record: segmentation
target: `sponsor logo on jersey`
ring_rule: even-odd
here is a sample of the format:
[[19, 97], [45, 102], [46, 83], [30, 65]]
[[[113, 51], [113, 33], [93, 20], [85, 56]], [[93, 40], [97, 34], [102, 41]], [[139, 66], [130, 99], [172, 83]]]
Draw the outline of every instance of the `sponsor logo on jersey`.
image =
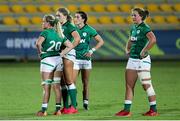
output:
[[130, 39], [132, 41], [137, 41], [137, 37], [135, 37], [131, 36]]

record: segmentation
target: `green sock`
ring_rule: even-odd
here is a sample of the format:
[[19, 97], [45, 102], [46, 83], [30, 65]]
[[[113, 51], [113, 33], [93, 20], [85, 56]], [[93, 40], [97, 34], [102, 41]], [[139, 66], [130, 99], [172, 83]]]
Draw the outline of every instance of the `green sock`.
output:
[[68, 92], [70, 96], [71, 102], [71, 104], [75, 109], [77, 105], [76, 97], [77, 93], [77, 90], [74, 84], [72, 84], [68, 86]]
[[56, 111], [60, 110], [61, 106], [61, 103], [56, 103]]
[[156, 104], [154, 105], [150, 105], [150, 109], [154, 111], [155, 112], [157, 112]]
[[124, 104], [124, 110], [130, 112], [130, 110], [131, 104]]
[[48, 109], [46, 107], [42, 107], [41, 111], [44, 112]]
[[130, 112], [130, 110], [132, 102], [131, 100], [125, 100], [124, 106], [124, 110]]
[[43, 103], [42, 106], [41, 111], [44, 112], [47, 110], [47, 109], [48, 104], [47, 103]]
[[69, 99], [68, 90], [66, 86], [63, 86], [61, 91], [62, 93], [63, 102], [63, 106], [66, 108], [69, 108], [69, 102], [68, 104]]

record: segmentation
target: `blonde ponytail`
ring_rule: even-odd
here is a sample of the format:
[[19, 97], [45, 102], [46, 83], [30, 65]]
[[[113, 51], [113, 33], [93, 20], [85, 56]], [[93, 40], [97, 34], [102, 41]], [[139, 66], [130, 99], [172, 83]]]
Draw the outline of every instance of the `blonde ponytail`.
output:
[[65, 37], [62, 30], [62, 26], [61, 26], [60, 22], [57, 22], [55, 26], [55, 28], [60, 38], [64, 38]]

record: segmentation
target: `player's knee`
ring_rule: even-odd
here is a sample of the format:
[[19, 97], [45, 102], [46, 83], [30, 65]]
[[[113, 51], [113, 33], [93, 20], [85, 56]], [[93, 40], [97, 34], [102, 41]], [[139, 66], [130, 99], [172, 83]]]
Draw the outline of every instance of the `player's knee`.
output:
[[148, 96], [152, 96], [155, 95], [155, 92], [152, 85], [150, 72], [145, 71], [143, 72], [139, 72], [138, 75], [144, 89], [147, 93]]
[[53, 80], [52, 84], [60, 84], [61, 78], [62, 77], [54, 77]]
[[146, 92], [148, 96], [148, 97], [156, 95], [155, 94], [155, 92], [153, 88], [151, 80], [147, 80], [149, 81], [142, 81], [142, 83], [143, 87]]
[[149, 84], [142, 84], [144, 90], [146, 91], [150, 86]]
[[41, 84], [42, 86], [47, 85], [51, 85], [53, 81], [54, 80], [48, 79], [46, 80], [44, 80]]
[[156, 95], [155, 94], [155, 92], [153, 88], [152, 83], [151, 86], [146, 90], [148, 97]]

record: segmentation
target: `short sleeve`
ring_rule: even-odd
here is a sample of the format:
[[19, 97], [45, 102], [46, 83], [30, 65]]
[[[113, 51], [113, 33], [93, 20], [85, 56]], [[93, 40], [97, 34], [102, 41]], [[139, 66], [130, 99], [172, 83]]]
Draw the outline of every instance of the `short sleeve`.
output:
[[133, 35], [132, 34], [132, 31], [134, 26], [130, 26], [129, 36]]
[[40, 33], [40, 37], [41, 36], [45, 38], [47, 38], [48, 32], [47, 31], [43, 31]]
[[70, 34], [71, 33], [74, 31], [76, 31], [76, 27], [71, 24], [70, 24], [68, 28]]
[[143, 30], [143, 31], [145, 35], [152, 30], [150, 28], [148, 25], [146, 25]]
[[67, 41], [67, 38], [65, 36], [63, 39], [63, 43]]
[[91, 27], [90, 33], [91, 31], [91, 37], [96, 37], [94, 36], [98, 35], [97, 31], [93, 28]]

